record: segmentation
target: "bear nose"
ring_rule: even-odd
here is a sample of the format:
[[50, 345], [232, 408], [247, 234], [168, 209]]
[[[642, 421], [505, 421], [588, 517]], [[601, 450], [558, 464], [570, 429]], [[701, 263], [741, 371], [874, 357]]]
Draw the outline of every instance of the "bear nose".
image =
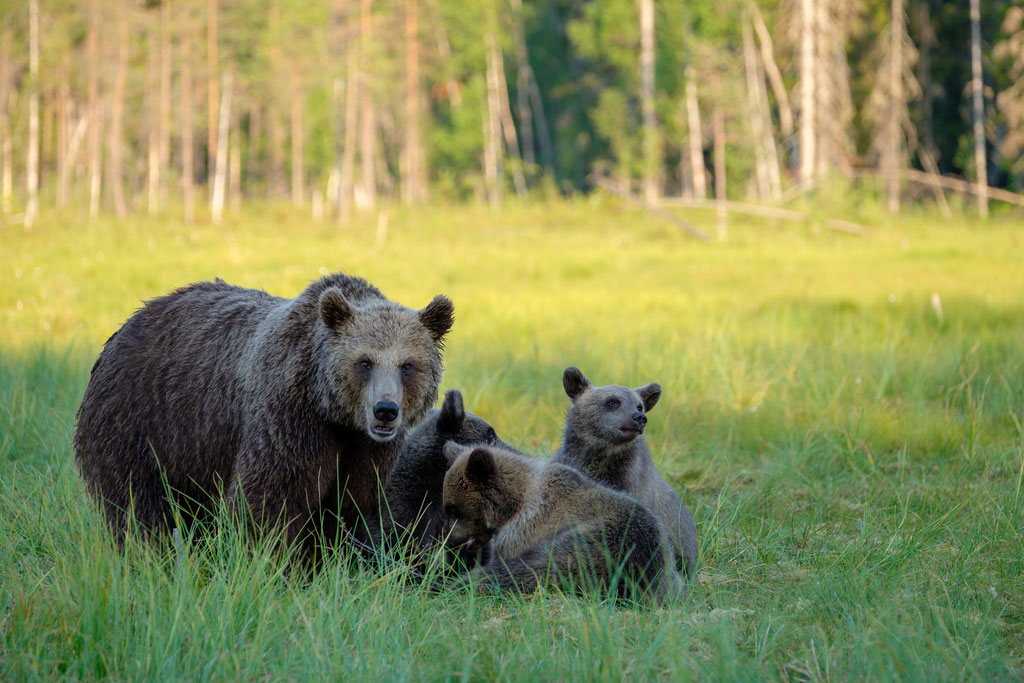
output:
[[637, 412], [633, 414], [632, 419], [637, 426], [643, 427], [648, 422], [646, 417], [643, 413]]
[[396, 403], [389, 401], [382, 401], [375, 404], [373, 411], [374, 416], [379, 420], [386, 422], [394, 421], [397, 417], [399, 412], [399, 407]]

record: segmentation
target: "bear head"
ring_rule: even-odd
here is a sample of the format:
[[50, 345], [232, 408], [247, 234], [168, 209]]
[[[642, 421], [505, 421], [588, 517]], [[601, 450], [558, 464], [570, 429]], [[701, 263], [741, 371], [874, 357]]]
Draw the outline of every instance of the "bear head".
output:
[[525, 493], [529, 489], [530, 477], [535, 476], [533, 465], [517, 451], [506, 447], [480, 444], [464, 446], [450, 440], [444, 447], [444, 454], [451, 464], [445, 476], [443, 490], [444, 509], [448, 522], [447, 542], [451, 547], [472, 549], [484, 546], [522, 507]]
[[594, 387], [577, 367], [567, 367], [563, 374], [563, 385], [566, 393], [572, 401], [566, 424], [567, 432], [571, 431], [574, 437], [600, 450], [602, 446], [626, 446], [642, 435], [647, 423], [647, 414], [657, 403], [663, 391], [658, 383], [652, 383], [633, 389], [614, 385]]
[[322, 406], [333, 421], [364, 431], [373, 441], [390, 442], [409, 425], [418, 421], [436, 400], [443, 367], [441, 355], [445, 337], [454, 322], [453, 304], [446, 296], [438, 295], [423, 309], [416, 311], [386, 300], [375, 301], [356, 307], [337, 287], [329, 287], [320, 294], [318, 306], [321, 333], [315, 353], [319, 358]]

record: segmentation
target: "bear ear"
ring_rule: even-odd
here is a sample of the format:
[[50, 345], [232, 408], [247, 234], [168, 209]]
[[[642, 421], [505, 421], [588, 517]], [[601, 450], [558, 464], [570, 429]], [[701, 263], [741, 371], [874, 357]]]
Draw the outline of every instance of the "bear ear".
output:
[[487, 484], [493, 479], [496, 468], [494, 459], [491, 453], [483, 448], [477, 448], [470, 453], [466, 467], [466, 476], [472, 482], [478, 484]]
[[641, 398], [645, 412], [650, 411], [658, 402], [662, 393], [662, 389], [659, 383], [653, 382], [634, 390]]
[[454, 434], [461, 430], [466, 416], [464, 405], [463, 397], [460, 391], [455, 389], [446, 391], [445, 398], [440, 413], [438, 424], [439, 432]]
[[454, 321], [454, 306], [452, 301], [444, 295], [437, 295], [426, 307], [419, 311], [419, 318], [421, 322], [429, 331], [435, 343], [440, 343], [451, 328]]
[[579, 368], [571, 366], [565, 369], [563, 375], [563, 386], [567, 395], [574, 401], [585, 391], [592, 385]]
[[337, 331], [352, 318], [355, 310], [338, 288], [332, 287], [325, 290], [319, 298], [319, 309], [321, 318], [328, 328]]
[[461, 455], [464, 450], [463, 446], [452, 440], [448, 440], [443, 447], [442, 452], [447, 462], [449, 469], [456, 459]]

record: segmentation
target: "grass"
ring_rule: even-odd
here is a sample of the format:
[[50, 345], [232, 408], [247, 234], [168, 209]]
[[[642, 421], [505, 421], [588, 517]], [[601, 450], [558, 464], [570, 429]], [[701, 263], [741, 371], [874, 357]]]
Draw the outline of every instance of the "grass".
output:
[[[180, 678], [526, 679], [652, 677], [835, 679], [1010, 679], [1024, 677], [1024, 281], [1020, 271], [1024, 226], [1018, 218], [940, 227], [925, 212], [891, 220], [867, 205], [852, 217], [876, 226], [865, 239], [761, 221], [733, 221], [728, 243], [696, 244], [670, 226], [616, 203], [592, 200], [490, 210], [475, 206], [393, 211], [385, 240], [377, 241], [375, 216], [347, 229], [307, 222], [274, 205], [218, 228], [151, 219], [85, 224], [68, 217], [0, 235], [0, 678]], [[648, 440], [662, 473], [681, 490], [696, 519], [701, 542], [700, 579], [683, 604], [643, 611], [546, 591], [529, 597], [433, 594], [400, 575], [336, 558], [308, 587], [289, 582], [263, 549], [252, 551], [228, 528], [198, 543], [182, 563], [162, 545], [114, 549], [75, 469], [69, 444], [77, 405], [99, 346], [143, 300], [185, 283], [215, 277], [291, 297], [321, 271], [363, 274], [395, 299], [417, 308], [442, 291], [457, 303], [443, 387], [463, 389], [469, 409], [491, 421], [504, 439], [538, 455], [555, 449], [567, 403], [559, 385], [563, 366], [576, 363], [597, 383], [662, 383], [666, 393], [651, 415]], [[693, 221], [710, 228], [711, 213], [694, 213]]]

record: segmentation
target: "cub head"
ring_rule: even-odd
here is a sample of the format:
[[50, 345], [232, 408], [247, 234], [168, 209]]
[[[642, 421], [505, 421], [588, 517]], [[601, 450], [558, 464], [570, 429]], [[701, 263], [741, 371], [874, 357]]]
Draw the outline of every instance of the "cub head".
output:
[[571, 430], [576, 437], [594, 445], [605, 444], [615, 446], [627, 445], [643, 434], [647, 423], [647, 414], [657, 403], [663, 391], [658, 383], [652, 383], [633, 389], [614, 385], [594, 387], [577, 367], [567, 367], [563, 374], [563, 386], [572, 403], [569, 412], [566, 429]]
[[515, 451], [501, 446], [481, 445], [464, 446], [450, 440], [444, 447], [444, 454], [451, 464], [445, 476], [443, 490], [444, 509], [448, 523], [448, 544], [453, 547], [475, 548], [486, 544], [520, 509], [531, 468], [531, 464]]
[[390, 441], [408, 425], [417, 422], [435, 401], [443, 367], [441, 355], [445, 336], [454, 322], [453, 304], [446, 296], [438, 295], [423, 309], [416, 311], [385, 300], [357, 307], [337, 287], [329, 287], [320, 294], [318, 302], [319, 341], [314, 352], [319, 358], [322, 406], [334, 421], [365, 431], [371, 439], [380, 442]]
[[508, 446], [500, 440], [491, 425], [477, 416], [465, 411], [462, 392], [453, 389], [446, 391], [442, 406], [438, 409], [431, 410], [408, 436], [403, 451], [415, 457], [430, 455], [432, 461], [435, 456], [443, 462], [443, 466], [447, 468], [447, 463], [441, 452], [446, 442], [453, 441], [459, 444], [482, 444]]

